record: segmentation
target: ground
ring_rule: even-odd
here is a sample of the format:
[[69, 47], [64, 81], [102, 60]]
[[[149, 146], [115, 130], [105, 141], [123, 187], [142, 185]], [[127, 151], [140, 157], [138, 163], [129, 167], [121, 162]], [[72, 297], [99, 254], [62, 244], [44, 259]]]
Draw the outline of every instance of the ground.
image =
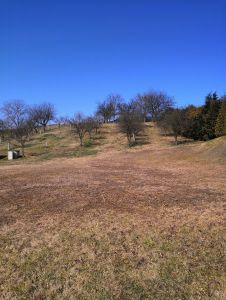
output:
[[[161, 136], [156, 126], [147, 127], [146, 142], [139, 146], [131, 148], [123, 147], [124, 138], [115, 134], [110, 133], [111, 143], [104, 143], [94, 155], [37, 161], [30, 160], [9, 164], [5, 162], [0, 165], [0, 291], [1, 299], [221, 299], [226, 298], [225, 279], [225, 236], [226, 164], [223, 156], [217, 156], [219, 151], [214, 151], [222, 143], [225, 147], [225, 140], [221, 139], [219, 143], [184, 143], [176, 146], [171, 142], [172, 138]], [[115, 142], [120, 141], [120, 146]]]

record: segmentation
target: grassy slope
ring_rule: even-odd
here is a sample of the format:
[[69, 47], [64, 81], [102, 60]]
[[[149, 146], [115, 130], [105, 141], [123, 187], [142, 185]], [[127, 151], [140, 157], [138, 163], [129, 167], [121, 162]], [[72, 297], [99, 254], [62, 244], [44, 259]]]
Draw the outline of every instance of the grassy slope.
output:
[[[22, 161], [24, 164], [24, 160], [32, 162], [37, 160], [38, 161], [55, 158], [69, 157], [77, 157], [97, 154], [98, 152], [117, 151], [127, 150], [128, 149], [126, 137], [118, 131], [117, 125], [113, 124], [104, 124], [99, 133], [97, 134], [93, 134], [91, 141], [88, 135], [84, 138], [85, 143], [85, 147], [80, 147], [78, 138], [71, 133], [69, 126], [63, 126], [59, 129], [57, 125], [49, 126], [47, 132], [32, 136], [31, 140], [27, 142], [25, 150], [25, 157]], [[226, 137], [222, 137], [203, 143], [194, 143], [191, 141], [180, 138], [179, 142], [182, 146], [187, 143], [192, 146], [197, 153], [198, 156], [201, 156], [224, 160], [226, 157]], [[138, 137], [138, 144], [136, 149], [148, 147], [152, 144], [153, 147], [153, 134], [155, 142], [155, 130], [153, 130], [152, 124], [146, 124], [146, 128], [143, 135]], [[7, 142], [0, 144], [0, 156], [1, 154], [0, 164], [7, 162]], [[173, 137], [162, 137], [163, 143], [160, 143], [158, 138], [158, 146], [162, 145], [175, 146]], [[20, 149], [19, 145], [14, 141], [14, 148], [18, 150]], [[10, 163], [20, 163], [21, 159]], [[191, 156], [194, 158], [194, 151]]]
[[[69, 126], [63, 126], [59, 129], [57, 125], [49, 126], [46, 132], [32, 136], [31, 140], [27, 142], [25, 150], [26, 161], [44, 160], [48, 159], [64, 157], [76, 157], [90, 155], [95, 154], [100, 151], [105, 149], [109, 146], [119, 150], [122, 143], [126, 143], [124, 136], [117, 132], [117, 127], [113, 124], [109, 124], [103, 126], [100, 133], [94, 134], [91, 141], [87, 134], [84, 140], [86, 146], [81, 148], [79, 145], [78, 137], [74, 136], [70, 130]], [[7, 151], [7, 143], [0, 144], [0, 155], [6, 155]], [[14, 149], [20, 149], [19, 145], [14, 141]], [[7, 160], [6, 156], [0, 162], [3, 162]]]
[[[47, 132], [34, 135], [26, 145], [25, 152], [26, 158], [9, 162], [7, 160], [7, 142], [0, 144], [0, 156], [1, 154], [0, 164], [11, 163], [9, 164], [24, 163], [24, 160], [28, 162], [46, 160], [56, 158], [69, 157], [77, 157], [91, 155], [101, 152], [116, 151], [124, 151], [128, 150], [127, 140], [126, 140], [125, 136], [118, 131], [117, 125], [113, 124], [104, 124], [101, 130], [98, 134], [93, 134], [91, 141], [87, 134], [84, 140], [85, 142], [85, 147], [80, 147], [78, 138], [71, 133], [69, 126], [63, 126], [59, 129], [57, 125], [49, 126]], [[197, 142], [195, 143], [190, 140], [182, 139], [184, 138], [179, 139], [179, 144], [178, 148], [185, 146], [192, 147], [192, 159], [194, 159], [195, 152], [199, 160], [202, 157], [212, 159], [226, 160], [226, 136], [206, 142]], [[175, 146], [173, 137], [166, 137], [162, 136], [159, 140], [159, 134], [156, 135], [156, 130], [153, 126], [153, 124], [146, 124], [146, 128], [144, 134], [138, 137], [138, 146], [134, 149], [143, 149], [155, 146], [155, 141], [157, 141], [157, 147]], [[189, 159], [189, 153], [185, 151], [183, 158]], [[14, 142], [14, 148], [18, 150], [20, 149], [19, 145]]]
[[[35, 137], [26, 150], [27, 156], [26, 160], [32, 164], [22, 167], [5, 162], [0, 177], [2, 188], [0, 192], [0, 202], [2, 213], [0, 212], [0, 299], [167, 299], [225, 299], [225, 244], [223, 200], [226, 196], [225, 181], [225, 168], [219, 163], [211, 162], [216, 152], [209, 155], [209, 151], [223, 142], [223, 138], [208, 143], [182, 144], [174, 148], [171, 137], [160, 137], [154, 128], [148, 128], [145, 137], [150, 143], [130, 149], [126, 148], [126, 139], [116, 131], [114, 125], [107, 125], [97, 137], [96, 144], [87, 148], [103, 153], [91, 159], [62, 160], [62, 163], [57, 160], [39, 163], [39, 161], [51, 157], [74, 156], [73, 151], [79, 151], [78, 141], [69, 136], [66, 127], [60, 136], [57, 128], [49, 130], [45, 135]], [[42, 153], [46, 140], [50, 151]], [[199, 160], [205, 154], [209, 160]]]

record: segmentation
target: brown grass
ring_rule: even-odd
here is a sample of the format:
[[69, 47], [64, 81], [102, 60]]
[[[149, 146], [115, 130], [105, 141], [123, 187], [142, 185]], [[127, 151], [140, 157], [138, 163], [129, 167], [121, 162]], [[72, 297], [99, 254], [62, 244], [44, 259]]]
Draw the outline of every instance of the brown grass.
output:
[[113, 126], [104, 130], [105, 142], [99, 146], [98, 155], [76, 158], [66, 158], [35, 162], [28, 159], [29, 163], [5, 164], [0, 166], [0, 294], [1, 299], [176, 299], [222, 299], [226, 298], [225, 283], [225, 233], [226, 165], [209, 156], [207, 160], [200, 155], [203, 148], [202, 144], [182, 144], [177, 147], [172, 145], [170, 137], [160, 137], [157, 128], [147, 128], [146, 140], [151, 142], [130, 149], [126, 147], [125, 139], [116, 132]]

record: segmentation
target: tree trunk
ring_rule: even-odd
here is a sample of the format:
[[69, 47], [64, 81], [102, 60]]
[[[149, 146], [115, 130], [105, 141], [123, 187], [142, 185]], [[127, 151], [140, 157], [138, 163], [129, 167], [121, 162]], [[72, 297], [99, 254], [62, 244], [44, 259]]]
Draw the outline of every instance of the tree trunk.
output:
[[25, 157], [24, 152], [24, 144], [22, 142], [21, 147], [22, 157]]
[[131, 138], [130, 134], [127, 134], [127, 139], [130, 146], [131, 143]]
[[80, 145], [82, 148], [83, 144], [83, 137], [80, 137]]

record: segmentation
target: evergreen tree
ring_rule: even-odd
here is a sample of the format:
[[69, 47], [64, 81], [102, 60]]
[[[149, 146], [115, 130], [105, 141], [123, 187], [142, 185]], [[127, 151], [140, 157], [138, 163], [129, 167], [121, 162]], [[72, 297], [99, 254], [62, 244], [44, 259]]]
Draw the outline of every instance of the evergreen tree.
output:
[[226, 135], [226, 101], [224, 101], [226, 100], [222, 101], [221, 106], [217, 119], [215, 129], [215, 135], [217, 136], [221, 136]]
[[202, 130], [204, 122], [203, 120], [202, 111], [202, 107], [196, 107], [192, 105], [191, 105], [187, 107], [186, 107], [184, 111], [185, 111], [184, 124], [183, 136], [188, 137], [186, 138], [191, 138], [195, 140], [202, 140]]
[[216, 137], [215, 132], [215, 128], [218, 115], [220, 108], [221, 102], [218, 98], [217, 94], [215, 93], [209, 93], [206, 98], [205, 104], [202, 111], [203, 125], [201, 132], [202, 137], [201, 139], [205, 140], [212, 139]]

